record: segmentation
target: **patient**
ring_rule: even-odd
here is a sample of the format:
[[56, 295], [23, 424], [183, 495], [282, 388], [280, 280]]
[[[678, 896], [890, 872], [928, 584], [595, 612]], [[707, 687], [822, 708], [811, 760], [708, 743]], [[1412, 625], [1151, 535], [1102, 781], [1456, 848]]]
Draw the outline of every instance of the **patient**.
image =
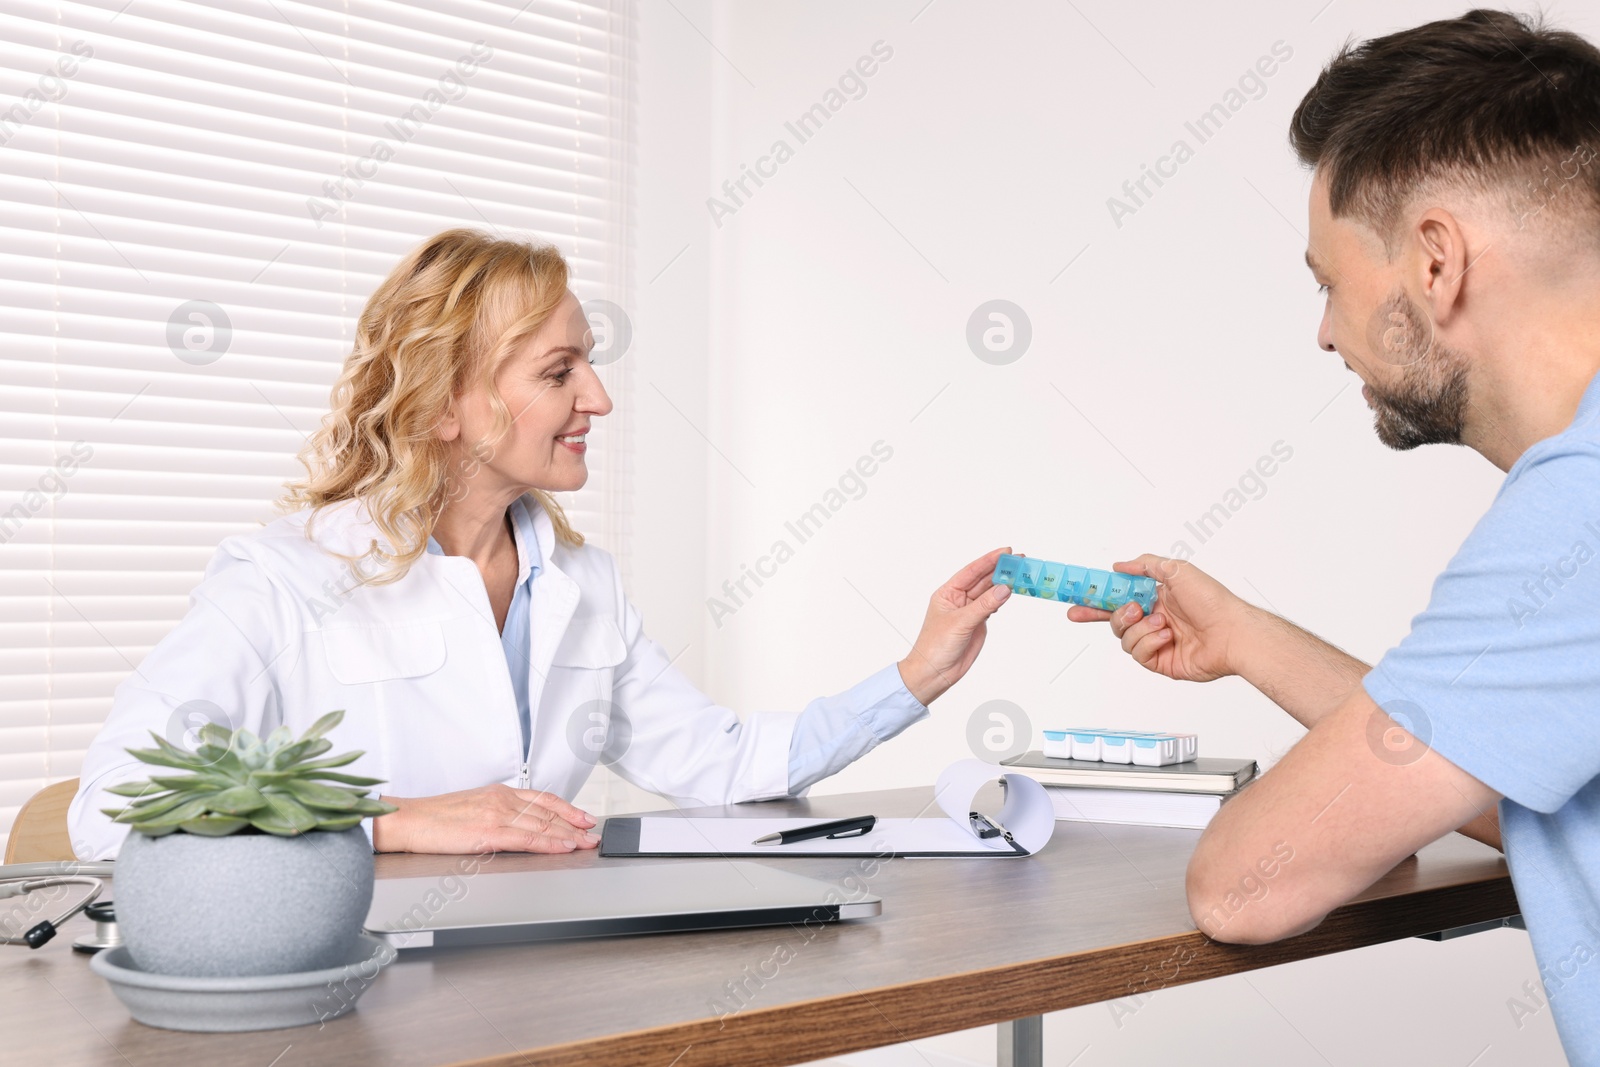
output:
[[[1075, 622], [1107, 619], [1135, 661], [1170, 678], [1198, 681], [1239, 674], [1310, 730], [1275, 767], [1223, 808], [1202, 837], [1187, 872], [1188, 903], [1196, 923], [1214, 939], [1258, 944], [1306, 932], [1424, 844], [1454, 830], [1504, 849], [1556, 1023], [1572, 1064], [1600, 1064], [1600, 962], [1600, 916], [1600, 417], [1600, 51], [1583, 39], [1501, 12], [1479, 11], [1348, 47], [1333, 59], [1296, 110], [1289, 139], [1312, 173], [1308, 265], [1328, 299], [1316, 339], [1360, 378], [1380, 441], [1398, 451], [1436, 443], [1467, 445], [1507, 474], [1494, 501], [1441, 575], [1409, 635], [1371, 668], [1283, 619], [1245, 603], [1190, 563], [1147, 554], [1117, 568], [1164, 582], [1152, 614], [1070, 609]], [[1389, 536], [1386, 517], [1351, 511], [1351, 537]]]

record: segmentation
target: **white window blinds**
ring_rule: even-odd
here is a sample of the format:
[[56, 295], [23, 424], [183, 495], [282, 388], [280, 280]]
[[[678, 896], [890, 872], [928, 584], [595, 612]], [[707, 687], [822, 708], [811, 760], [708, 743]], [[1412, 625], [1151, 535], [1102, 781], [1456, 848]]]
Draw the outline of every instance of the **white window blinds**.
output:
[[[0, 12], [0, 660], [0, 831], [8, 831], [19, 804], [43, 785], [76, 775], [81, 755], [108, 711], [114, 687], [180, 616], [219, 539], [269, 520], [284, 481], [300, 472], [294, 456], [321, 417], [364, 299], [404, 252], [439, 229], [468, 225], [554, 241], [570, 261], [579, 298], [628, 306], [632, 14], [626, 1], [533, 0], [333, 3], [9, 0]], [[626, 561], [627, 360], [602, 369], [618, 408], [591, 436], [589, 487], [563, 500], [579, 529]]]

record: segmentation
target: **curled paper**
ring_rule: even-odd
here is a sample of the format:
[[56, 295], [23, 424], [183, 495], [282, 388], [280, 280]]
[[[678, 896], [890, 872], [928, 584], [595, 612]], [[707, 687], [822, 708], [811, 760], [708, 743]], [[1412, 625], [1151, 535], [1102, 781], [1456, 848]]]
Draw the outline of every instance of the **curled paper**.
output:
[[1013, 851], [1012, 842], [1027, 854], [1039, 852], [1049, 841], [1055, 828], [1055, 812], [1045, 788], [1034, 779], [1018, 772], [1003, 772], [995, 766], [976, 759], [967, 759], [952, 764], [941, 773], [935, 786], [935, 798], [942, 811], [978, 838], [980, 830], [970, 818], [975, 798], [984, 786], [999, 780], [1004, 787], [1005, 799], [998, 817], [988, 820], [1010, 835], [1010, 841], [999, 835], [980, 839], [996, 851]]

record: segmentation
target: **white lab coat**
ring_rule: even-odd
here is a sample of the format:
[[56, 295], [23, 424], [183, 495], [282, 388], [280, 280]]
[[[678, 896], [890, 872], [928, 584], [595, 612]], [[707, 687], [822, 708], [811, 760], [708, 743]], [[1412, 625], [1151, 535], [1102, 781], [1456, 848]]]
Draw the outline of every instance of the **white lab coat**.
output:
[[152, 747], [150, 729], [182, 746], [210, 702], [232, 725], [263, 733], [282, 723], [298, 734], [326, 712], [344, 708], [345, 718], [330, 736], [334, 754], [361, 749], [366, 755], [343, 771], [386, 780], [376, 791], [399, 796], [431, 796], [499, 782], [573, 797], [594, 768], [593, 744], [615, 708], [624, 708], [632, 738], [612, 768], [646, 790], [685, 804], [720, 804], [787, 796], [789, 751], [795, 713], [757, 713], [743, 721], [699, 692], [643, 632], [641, 616], [624, 594], [616, 561], [600, 548], [558, 545], [549, 516], [528, 497], [543, 563], [531, 586], [531, 759], [522, 751], [520, 719], [499, 634], [480, 575], [470, 558], [424, 553], [401, 580], [385, 586], [357, 585], [345, 564], [320, 546], [359, 555], [379, 533], [359, 503], [326, 508], [313, 523], [315, 540], [307, 539], [304, 511], [223, 541], [191, 599], [189, 612], [118, 688], [109, 718], [85, 756], [80, 789], [69, 811], [69, 830], [79, 858], [112, 858], [126, 832], [99, 811], [126, 803], [102, 790], [156, 771], [125, 754], [128, 747]]

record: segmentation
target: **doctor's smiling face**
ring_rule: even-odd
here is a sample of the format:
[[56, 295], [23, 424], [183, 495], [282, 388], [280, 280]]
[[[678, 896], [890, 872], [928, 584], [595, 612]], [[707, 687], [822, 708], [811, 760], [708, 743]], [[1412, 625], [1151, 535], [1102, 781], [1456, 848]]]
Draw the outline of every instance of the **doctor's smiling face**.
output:
[[509, 353], [494, 375], [494, 389], [504, 407], [504, 418], [497, 416], [496, 398], [483, 380], [475, 380], [452, 400], [451, 410], [439, 425], [440, 436], [451, 444], [462, 488], [481, 491], [502, 505], [527, 490], [568, 491], [580, 488], [587, 480], [585, 437], [594, 419], [610, 413], [613, 404], [588, 358], [595, 339], [577, 298], [568, 290], [536, 334]]

